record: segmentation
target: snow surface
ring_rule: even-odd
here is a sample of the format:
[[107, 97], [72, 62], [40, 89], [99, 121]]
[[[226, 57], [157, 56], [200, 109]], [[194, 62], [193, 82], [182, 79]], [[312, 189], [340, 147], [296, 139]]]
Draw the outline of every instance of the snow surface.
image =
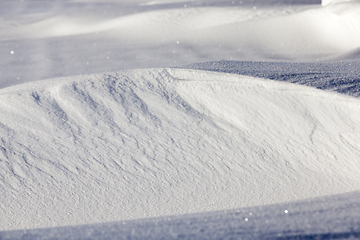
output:
[[0, 232], [2, 239], [75, 239], [247, 239], [251, 240], [258, 239], [276, 239], [280, 240], [291, 239], [359, 239], [360, 235], [359, 226], [360, 226], [359, 217], [360, 205], [358, 200], [360, 196], [359, 192], [320, 198], [304, 201], [265, 206], [196, 214], [180, 216], [170, 216], [159, 218], [137, 220], [69, 227], [60, 227], [56, 228]]
[[[220, 237], [269, 238], [290, 239], [297, 235], [301, 238], [350, 238], [359, 236], [358, 192], [342, 195], [332, 195], [360, 190], [360, 102], [359, 97], [360, 2], [356, 1], [311, 4], [307, 1], [290, 4], [285, 1], [138, 1], [32, 1], [4, 1], [0, 3], [0, 69], [0, 230], [9, 230], [65, 226], [81, 224], [120, 221], [116, 223], [78, 227], [28, 231], [0, 232], [0, 238], [45, 239], [53, 234], [57, 238], [67, 238], [66, 231], [74, 238], [114, 237], [123, 234], [132, 238], [153, 237], [193, 238]], [[304, 202], [299, 200], [325, 195], [333, 196]], [[251, 222], [250, 211], [256, 213], [257, 221]], [[172, 215], [171, 220], [157, 217]], [[122, 221], [151, 217], [145, 220]], [[178, 216], [191, 213], [200, 213], [196, 215]]]
[[[223, 1], [177, 1], [160, 4], [145, 4], [153, 1], [96, 1], [89, 3], [82, 1], [32, 1], [0, 1], [0, 15], [1, 64], [7, 70], [0, 72], [0, 88], [20, 83], [56, 77], [151, 67], [171, 67], [198, 62], [224, 60], [281, 61], [323, 61], [335, 58], [342, 59], [359, 57], [360, 21], [360, 1], [353, 1], [321, 7], [320, 1], [263, 0]], [[319, 4], [303, 4], [291, 5], [292, 2], [315, 3]]]
[[13, 229], [75, 224], [198, 212], [266, 204], [356, 190], [360, 189], [359, 172], [360, 156], [358, 136], [360, 129], [360, 103], [359, 99], [297, 85], [245, 76], [191, 70], [171, 69], [148, 69], [73, 77], [29, 83], [3, 89], [0, 93], [1, 138], [2, 146], [1, 156], [2, 204], [1, 215], [7, 217], [2, 223], [2, 229]]
[[359, 80], [360, 72], [360, 59], [355, 60], [339, 61], [321, 63], [296, 63], [292, 62], [288, 63], [270, 62], [229, 61], [204, 62], [185, 65], [182, 68], [214, 71], [227, 73], [231, 73], [262, 78], [299, 84], [313, 87], [324, 90], [328, 90], [350, 95], [356, 97], [360, 96]]

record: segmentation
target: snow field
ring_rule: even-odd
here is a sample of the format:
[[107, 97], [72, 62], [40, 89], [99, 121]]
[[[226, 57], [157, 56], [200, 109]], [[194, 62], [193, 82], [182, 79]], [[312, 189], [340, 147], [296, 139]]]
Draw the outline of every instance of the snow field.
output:
[[10, 239], [68, 239], [116, 239], [230, 239], [303, 239], [356, 239], [360, 237], [359, 224], [359, 192], [355, 193], [349, 193], [293, 202], [262, 206], [220, 211], [177, 216], [169, 216], [137, 220], [75, 226], [0, 232], [0, 237], [5, 240]]
[[231, 8], [178, 8], [143, 12], [106, 20], [86, 17], [60, 15], [55, 17], [25, 24], [6, 27], [2, 37], [7, 39], [30, 38], [44, 38], [88, 34], [99, 34], [106, 38], [115, 38], [122, 42], [134, 42], [152, 44], [161, 42], [163, 44], [173, 43], [177, 41], [187, 45], [193, 45], [218, 47], [219, 43], [224, 47], [234, 49], [255, 49], [261, 54], [274, 54], [285, 57], [313, 57], [314, 51], [320, 56], [349, 51], [359, 47], [360, 27], [355, 23], [360, 21], [360, 2], [353, 1], [323, 8], [311, 6], [262, 8], [258, 9], [245, 7]]
[[[299, 0], [289, 2], [285, 0], [204, 1], [158, 0], [114, 1], [88, 0], [50, 1], [25, 1], [0, 1], [0, 239], [75, 238], [103, 238], [139, 237], [150, 239], [192, 237], [199, 239], [209, 237], [263, 239], [267, 237], [280, 239], [339, 238], [353, 239], [360, 236], [358, 212], [360, 143], [358, 139], [360, 128], [359, 99], [332, 92], [286, 83], [291, 82], [359, 96], [359, 60], [360, 49], [360, 1], [332, 0], [317, 1]], [[9, 232], [5, 230], [66, 226], [72, 227]], [[211, 69], [219, 72], [170, 68], [184, 65], [195, 68]], [[300, 200], [324, 195], [332, 196], [311, 200]], [[75, 224], [100, 223], [80, 228]], [[244, 76], [228, 74], [227, 70]]]
[[[226, 60], [306, 62], [325, 61], [332, 59], [350, 59], [358, 57], [360, 46], [360, 6], [359, 1], [349, 1], [325, 6], [315, 5], [254, 5], [248, 4], [223, 7], [215, 6], [205, 7], [201, 5], [201, 1], [187, 2], [186, 1], [151, 5], [143, 5], [144, 1], [131, 3], [119, 2], [97, 3], [87, 4], [79, 2], [57, 2], [55, 6], [38, 5], [28, 12], [24, 10], [20, 14], [6, 14], [0, 24], [0, 39], [2, 43], [2, 65], [9, 67], [10, 71], [1, 71], [0, 88], [20, 83], [64, 76], [153, 67], [168, 67], [206, 61]], [[9, 3], [3, 7], [10, 10], [17, 6]], [[31, 9], [26, 3], [22, 3], [25, 9]], [[200, 7], [189, 7], [198, 3]]]
[[1, 145], [0, 158], [1, 214], [0, 228], [4, 230], [58, 226], [113, 221], [218, 210], [274, 203], [357, 190], [359, 189], [359, 143], [356, 137], [359, 133], [359, 99], [301, 86], [250, 77], [200, 71], [173, 69], [146, 69], [103, 74], [87, 75], [29, 83], [0, 90], [0, 124]]

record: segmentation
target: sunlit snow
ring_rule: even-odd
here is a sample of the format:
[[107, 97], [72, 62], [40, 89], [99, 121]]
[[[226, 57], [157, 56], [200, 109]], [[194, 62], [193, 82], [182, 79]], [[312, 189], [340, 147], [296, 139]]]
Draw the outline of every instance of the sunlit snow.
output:
[[[60, 240], [70, 237], [96, 239], [98, 231], [110, 238], [124, 236], [150, 239], [169, 238], [207, 238], [220, 239], [238, 237], [249, 239], [289, 239], [293, 236], [350, 238], [359, 235], [358, 227], [360, 222], [356, 200], [360, 186], [360, 101], [359, 97], [360, 1], [321, 1], [250, 1], [182, 1], [178, 0], [138, 1], [24, 1], [1, 1], [0, 6], [0, 228], [0, 239], [35, 238], [54, 236]], [[80, 224], [96, 224], [80, 227], [12, 232], [6, 230], [67, 226]], [[305, 199], [328, 196], [311, 200]]]

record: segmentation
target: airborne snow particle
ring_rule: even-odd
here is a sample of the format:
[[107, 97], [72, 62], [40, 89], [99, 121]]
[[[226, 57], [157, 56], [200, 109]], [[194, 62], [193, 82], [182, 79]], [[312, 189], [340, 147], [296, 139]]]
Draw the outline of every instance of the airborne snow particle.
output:
[[10, 51], [11, 54], [14, 54], [14, 51]]
[[248, 218], [245, 218], [246, 223], [248, 220]]
[[286, 215], [288, 212], [288, 210], [287, 210], [284, 211]]

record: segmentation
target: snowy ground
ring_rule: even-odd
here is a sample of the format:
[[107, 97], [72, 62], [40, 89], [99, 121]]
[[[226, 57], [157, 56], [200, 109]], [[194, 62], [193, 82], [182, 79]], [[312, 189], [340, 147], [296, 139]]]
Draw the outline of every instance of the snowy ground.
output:
[[[4, 1], [0, 3], [0, 88], [0, 230], [54, 227], [93, 223], [105, 223], [78, 227], [28, 231], [0, 232], [0, 239], [27, 238], [36, 239], [53, 235], [64, 240], [71, 234], [74, 238], [97, 237], [131, 236], [135, 238], [229, 238], [262, 239], [266, 237], [279, 239], [350, 238], [359, 236], [358, 202], [360, 187], [360, 102], [359, 97], [360, 61], [360, 1], [354, 1], [292, 1], [108, 1], [24, 1]], [[330, 196], [308, 201], [302, 200], [326, 195]], [[152, 217], [173, 216], [167, 219]]]
[[360, 205], [359, 200], [360, 194], [357, 192], [321, 198], [293, 203], [286, 203], [268, 206], [263, 206], [197, 214], [118, 222], [68, 227], [60, 227], [56, 228], [0, 232], [1, 239], [110, 239], [250, 239], [276, 239], [280, 240], [301, 239], [360, 239], [360, 228], [359, 217]]
[[0, 23], [1, 55], [0, 64], [8, 70], [0, 72], [0, 88], [19, 83], [49, 78], [127, 69], [136, 69], [150, 67], [167, 67], [214, 60], [277, 61], [315, 61], [333, 59], [358, 58], [359, 54], [359, 43], [360, 33], [358, 1], [353, 1], [321, 7], [319, 0], [252, 0], [232, 1], [228, 0], [188, 1], [100, 1], [53, 1], [29, 0], [19, 1], [5, 0], [0, 2]]

